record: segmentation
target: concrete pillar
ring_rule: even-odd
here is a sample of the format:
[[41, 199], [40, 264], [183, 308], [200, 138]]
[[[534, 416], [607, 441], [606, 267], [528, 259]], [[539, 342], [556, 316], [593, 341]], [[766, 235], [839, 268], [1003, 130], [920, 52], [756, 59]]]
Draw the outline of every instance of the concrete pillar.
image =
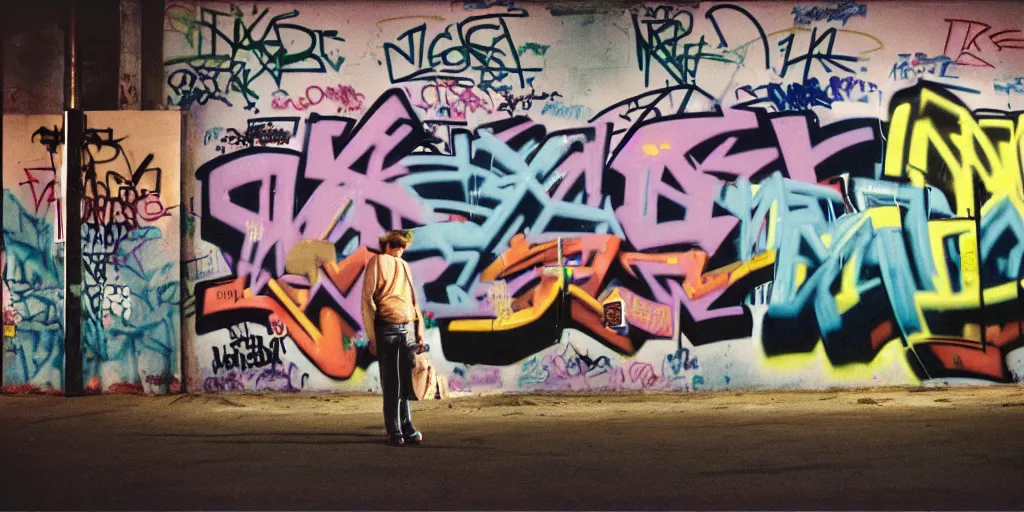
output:
[[142, 35], [141, 54], [142, 58], [141, 97], [142, 109], [147, 110], [155, 110], [164, 108], [165, 98], [164, 87], [165, 89], [163, 43], [164, 2], [146, 1], [142, 3]]
[[65, 47], [63, 27], [64, 19], [62, 15], [66, 8], [59, 0], [36, 0], [32, 2], [12, 2], [3, 6], [3, 32], [4, 72], [5, 78], [2, 91], [4, 98], [3, 112], [7, 114], [58, 114], [64, 111], [64, 76], [65, 68], [64, 55]]
[[120, 0], [120, 45], [118, 85], [118, 109], [123, 110], [137, 110], [141, 108], [142, 41], [142, 13], [141, 0]]

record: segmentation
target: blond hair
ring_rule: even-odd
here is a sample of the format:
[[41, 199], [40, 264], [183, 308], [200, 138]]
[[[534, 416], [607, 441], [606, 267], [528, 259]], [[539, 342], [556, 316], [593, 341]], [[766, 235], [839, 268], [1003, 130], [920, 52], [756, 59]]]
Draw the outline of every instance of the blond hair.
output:
[[406, 248], [411, 245], [413, 238], [413, 232], [409, 230], [394, 230], [388, 232], [379, 238], [380, 251], [386, 251], [389, 246], [396, 248]]

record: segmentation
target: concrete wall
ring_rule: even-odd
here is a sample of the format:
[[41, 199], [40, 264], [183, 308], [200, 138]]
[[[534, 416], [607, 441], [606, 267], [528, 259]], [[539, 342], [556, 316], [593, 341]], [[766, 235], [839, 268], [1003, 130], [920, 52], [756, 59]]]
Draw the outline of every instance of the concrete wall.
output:
[[51, 139], [41, 140], [45, 132], [54, 133], [62, 123], [61, 115], [3, 115], [3, 227], [4, 247], [0, 272], [3, 285], [3, 377], [2, 388], [4, 392], [37, 391], [57, 392], [63, 389], [64, 353], [64, 274], [63, 251], [55, 242], [54, 224], [57, 218], [55, 203], [55, 177], [60, 166], [61, 153]]
[[[162, 30], [163, 5], [135, 0], [91, 0], [78, 9], [80, 75], [79, 107], [89, 111], [89, 139], [84, 149], [86, 160], [83, 245], [85, 278], [83, 332], [84, 385], [91, 392], [169, 392], [180, 389], [180, 168], [180, 113], [114, 113], [95, 110], [155, 108], [163, 95]], [[6, 4], [0, 24], [3, 31], [3, 132], [3, 309], [4, 321], [2, 390], [6, 392], [58, 392], [64, 388], [64, 285], [63, 245], [55, 240], [54, 229], [60, 200], [58, 179], [63, 139], [60, 114], [65, 106], [65, 24], [68, 19], [68, 1], [40, 0]]]
[[183, 201], [189, 301], [184, 339], [188, 388], [208, 390], [378, 390], [378, 371], [367, 351], [359, 314], [360, 273], [379, 235], [390, 228], [414, 228], [416, 239], [407, 255], [418, 279], [433, 357], [454, 390], [812, 388], [954, 382], [1012, 382], [1024, 375], [1021, 330], [1024, 189], [1021, 176], [1021, 109], [1024, 104], [1024, 12], [1003, 2], [799, 3], [773, 2], [677, 4], [529, 3], [489, 0], [459, 2], [231, 3], [167, 2], [164, 45], [167, 103], [188, 112]]
[[4, 31], [3, 60], [3, 113], [14, 114], [54, 114], [62, 112], [64, 107], [64, 62], [65, 42], [62, 24], [65, 7], [57, 0], [41, 0], [37, 2], [21, 2], [13, 6], [5, 6], [3, 20], [0, 25]]
[[[180, 363], [180, 218], [181, 118], [180, 112], [87, 112], [88, 130], [83, 148], [82, 255], [82, 347], [85, 388], [90, 392], [173, 392], [180, 389], [181, 372]], [[64, 138], [61, 115], [37, 116], [7, 115], [3, 117], [4, 235], [3, 271], [4, 293], [3, 391], [10, 392], [57, 392], [64, 387], [64, 243], [57, 226], [63, 226], [61, 187], [59, 182]]]

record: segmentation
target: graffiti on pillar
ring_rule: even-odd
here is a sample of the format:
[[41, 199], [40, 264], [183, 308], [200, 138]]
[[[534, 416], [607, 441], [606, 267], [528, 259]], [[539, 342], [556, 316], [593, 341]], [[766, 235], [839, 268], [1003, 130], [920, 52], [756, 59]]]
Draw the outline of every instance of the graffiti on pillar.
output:
[[9, 188], [3, 192], [4, 246], [2, 254], [3, 288], [3, 351], [4, 377], [3, 388], [4, 392], [59, 392], [63, 387], [64, 347], [63, 288], [63, 263], [54, 249], [52, 218], [38, 217], [31, 208], [26, 208]]
[[[163, 168], [154, 162], [169, 160], [144, 151], [155, 137], [164, 147], [180, 148], [178, 139], [163, 137], [165, 132], [150, 134], [133, 133], [148, 122], [173, 121], [177, 114], [128, 113], [88, 113], [90, 125], [83, 136], [80, 184], [83, 194], [80, 202], [82, 249], [82, 346], [85, 387], [89, 392], [170, 392], [178, 386], [180, 372], [177, 361], [180, 344], [176, 206], [177, 189], [177, 168]], [[32, 373], [38, 373], [42, 346], [54, 347], [49, 363], [55, 370], [63, 367], [63, 265], [56, 260], [63, 257], [63, 244], [54, 246], [54, 224], [61, 224], [59, 171], [65, 135], [56, 124], [37, 126], [34, 131], [23, 135], [46, 165], [21, 165], [20, 189], [4, 203], [6, 243], [12, 302], [22, 327], [14, 338], [6, 343], [15, 374], [5, 372], [5, 380], [39, 388], [60, 387], [59, 377], [38, 384]], [[43, 344], [34, 330], [49, 332], [53, 339]], [[104, 119], [111, 119], [111, 125], [102, 125]], [[21, 302], [25, 311], [17, 311]]]
[[3, 117], [3, 169], [4, 178], [3, 219], [3, 241], [0, 252], [0, 269], [3, 287], [3, 326], [2, 349], [3, 377], [2, 388], [4, 392], [27, 392], [60, 393], [63, 387], [64, 353], [64, 306], [63, 253], [55, 241], [54, 225], [58, 218], [54, 191], [52, 183], [60, 166], [59, 152], [55, 155], [60, 141], [48, 139], [45, 133], [34, 135], [41, 126], [60, 126], [61, 116], [18, 116], [8, 115]]

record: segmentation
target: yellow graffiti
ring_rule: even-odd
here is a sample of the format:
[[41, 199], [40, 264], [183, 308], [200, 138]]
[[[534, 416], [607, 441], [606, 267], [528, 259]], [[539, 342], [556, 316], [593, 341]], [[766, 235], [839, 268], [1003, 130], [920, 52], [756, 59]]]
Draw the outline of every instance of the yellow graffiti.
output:
[[[453, 320], [449, 325], [448, 329], [452, 332], [486, 332], [510, 330], [528, 325], [538, 320], [556, 301], [565, 284], [563, 276], [559, 273], [550, 283], [543, 283], [536, 290], [532, 307], [525, 308], [514, 312], [500, 323], [490, 318]], [[600, 303], [595, 304], [600, 311]]]
[[[319, 329], [313, 324], [305, 314], [292, 300], [285, 292], [276, 280], [272, 279], [268, 282], [268, 286], [275, 296], [296, 319], [300, 324], [309, 334], [315, 343], [319, 343], [323, 336]], [[253, 296], [251, 289], [246, 288], [245, 293], [247, 299]]]
[[886, 343], [870, 362], [832, 365], [823, 344], [820, 340], [811, 352], [766, 356], [761, 357], [761, 366], [764, 373], [770, 376], [774, 374], [781, 378], [786, 378], [796, 374], [810, 376], [817, 373], [821, 376], [823, 383], [840, 382], [850, 386], [906, 385], [921, 383], [910, 364], [912, 356], [908, 358], [906, 350], [896, 338]]
[[709, 274], [716, 274], [722, 272], [726, 272], [729, 276], [728, 283], [731, 285], [736, 283], [741, 279], [747, 276], [752, 272], [774, 265], [776, 260], [777, 253], [773, 248], [755, 255], [748, 261], [740, 263], [736, 262], [721, 269], [709, 272]]
[[[982, 245], [979, 225], [991, 215], [1024, 217], [1024, 183], [1022, 169], [1024, 115], [1006, 116], [973, 111], [941, 92], [923, 86], [918, 94], [896, 100], [890, 118], [882, 178], [926, 190], [932, 206], [925, 226], [926, 246], [913, 256], [926, 259], [931, 273], [919, 277], [883, 275], [869, 278], [861, 274], [869, 255], [856, 251], [842, 257], [837, 282], [831, 284], [836, 313], [842, 316], [864, 305], [865, 292], [884, 285], [888, 294], [906, 294], [905, 302], [894, 310], [897, 319], [869, 325], [871, 345], [879, 350], [872, 362], [832, 366], [825, 345], [820, 340], [811, 353], [765, 356], [765, 367], [789, 371], [798, 367], [808, 369], [813, 378], [868, 384], [913, 382], [924, 351], [950, 369], [960, 369], [998, 379], [1007, 379], [999, 348], [1020, 338], [1021, 328], [1016, 322], [977, 315], [982, 306], [1013, 303], [1024, 283], [1009, 260], [1020, 256], [983, 255], [981, 246], [1003, 245], [995, 251], [1020, 251], [1010, 240], [999, 240], [989, 231]], [[869, 207], [838, 236], [835, 232], [818, 235], [824, 247], [840, 251], [868, 228], [872, 230], [909, 230], [906, 205], [899, 205], [894, 195], [892, 204]], [[793, 261], [795, 286], [805, 285], [816, 266], [806, 261]], [[772, 244], [780, 237], [777, 203], [769, 206], [767, 238]], [[989, 273], [992, 265], [1000, 265], [1003, 282], [982, 282], [982, 262]], [[913, 279], [912, 291], [892, 282]], [[998, 219], [993, 229], [1009, 229], [1000, 225], [1013, 220]]]
[[[988, 305], [1016, 300], [1018, 283], [1014, 280], [981, 289], [980, 262], [976, 217], [985, 215], [1002, 202], [1009, 201], [1017, 215], [1024, 216], [1024, 189], [1021, 178], [1021, 144], [1024, 122], [1024, 114], [1015, 119], [974, 114], [966, 107], [931, 89], [923, 88], [918, 96], [897, 105], [893, 110], [887, 138], [884, 173], [887, 178], [908, 180], [913, 187], [931, 187], [951, 200], [951, 211], [958, 219], [929, 220], [928, 231], [932, 261], [935, 272], [930, 281], [932, 289], [915, 292], [914, 301], [922, 332], [907, 333], [907, 342], [912, 345], [938, 340], [956, 344], [981, 345], [981, 325], [964, 325], [961, 332], [934, 333], [930, 328], [925, 313], [935, 311], [947, 312], [980, 309], [979, 293]], [[947, 257], [959, 258], [959, 276], [950, 275]], [[898, 211], [885, 214], [891, 225], [898, 225]], [[955, 241], [959, 253], [947, 254], [948, 240]], [[985, 199], [978, 205], [978, 196]]]
[[[929, 89], [922, 89], [918, 99], [916, 117], [913, 102], [902, 103], [894, 109], [890, 125], [885, 160], [885, 176], [892, 178], [908, 178], [911, 184], [918, 187], [930, 185], [952, 194], [954, 214], [960, 218], [979, 214], [975, 209], [975, 183], [979, 183], [990, 196], [979, 212], [983, 215], [988, 207], [1008, 195], [1019, 212], [1024, 212], [1021, 200], [1024, 195], [1021, 180], [1020, 154], [1021, 130], [1023, 115], [1015, 122], [1010, 119], [984, 118], [977, 120], [967, 108]], [[947, 124], [957, 123], [958, 131], [936, 125], [937, 114]], [[1003, 135], [994, 141], [992, 134]]]
[[576, 299], [593, 311], [597, 313], [603, 313], [603, 304], [597, 300], [584, 290], [575, 285], [569, 285], [567, 290], [568, 294]]
[[[949, 311], [979, 308], [979, 285], [977, 259], [974, 253], [975, 243], [975, 225], [973, 220], [949, 220], [944, 222], [930, 222], [928, 227], [932, 256], [936, 274], [932, 282], [934, 291], [918, 291], [913, 295], [919, 320], [925, 332], [911, 333], [908, 337], [908, 342], [912, 345], [935, 337], [927, 327], [926, 311]], [[947, 269], [946, 254], [943, 244], [948, 237], [957, 237], [961, 250], [961, 276], [955, 284]]]
[[660, 145], [650, 144], [644, 144], [641, 149], [646, 155], [651, 156], [657, 156], [661, 151], [670, 150], [672, 149], [671, 144], [667, 143], [661, 143]]

